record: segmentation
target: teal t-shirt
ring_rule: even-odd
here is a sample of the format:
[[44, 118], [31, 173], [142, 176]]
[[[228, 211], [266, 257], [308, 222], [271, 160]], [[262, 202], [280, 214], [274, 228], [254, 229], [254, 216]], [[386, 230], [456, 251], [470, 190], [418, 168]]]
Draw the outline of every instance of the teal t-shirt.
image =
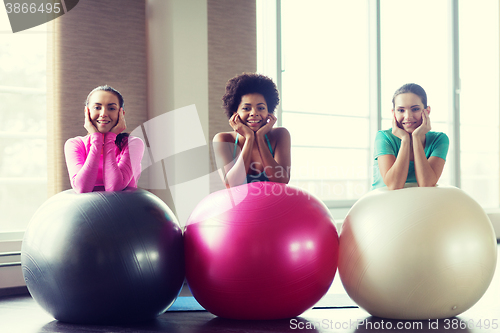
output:
[[[397, 156], [401, 145], [401, 139], [392, 134], [392, 129], [384, 130], [378, 132], [375, 139], [375, 145], [373, 171], [373, 179], [372, 190], [381, 187], [386, 186], [380, 173], [378, 162], [378, 157], [384, 155], [392, 155]], [[426, 139], [424, 151], [427, 158], [432, 156], [436, 156], [446, 160], [446, 158], [449, 146], [449, 140], [446, 134], [441, 132], [433, 132], [431, 131], [426, 134]], [[415, 173], [414, 162], [410, 161], [406, 183], [415, 183], [417, 182]]]

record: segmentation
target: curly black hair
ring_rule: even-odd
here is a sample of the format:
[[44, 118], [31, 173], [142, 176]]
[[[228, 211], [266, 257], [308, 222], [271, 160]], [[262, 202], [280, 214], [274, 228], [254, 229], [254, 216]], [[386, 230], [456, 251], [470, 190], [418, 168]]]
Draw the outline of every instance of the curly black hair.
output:
[[253, 73], [244, 73], [234, 77], [227, 82], [225, 95], [222, 98], [225, 114], [230, 118], [236, 112], [241, 101], [242, 96], [249, 94], [256, 93], [263, 95], [267, 104], [268, 112], [272, 114], [280, 101], [278, 89], [272, 79], [264, 75]]

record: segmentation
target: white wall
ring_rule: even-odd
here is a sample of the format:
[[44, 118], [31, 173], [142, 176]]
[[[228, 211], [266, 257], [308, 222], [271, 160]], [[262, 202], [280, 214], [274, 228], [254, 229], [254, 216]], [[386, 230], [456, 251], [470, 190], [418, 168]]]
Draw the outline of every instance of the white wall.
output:
[[207, 5], [206, 0], [147, 0], [146, 5], [148, 44], [148, 111], [150, 119], [166, 112], [192, 104], [196, 104], [202, 125], [208, 140], [208, 61], [207, 38]]
[[[189, 124], [182, 123], [182, 129], [175, 128], [188, 134], [188, 141], [190, 135], [196, 138], [200, 123], [206, 145], [208, 141], [208, 65], [207, 32], [207, 0], [146, 0], [148, 47], [148, 115], [150, 120], [160, 115], [191, 105], [196, 107], [199, 119], [191, 119]], [[172, 186], [180, 180], [180, 176], [186, 169], [186, 161], [181, 159], [169, 164], [169, 169], [173, 166], [175, 175], [168, 177], [169, 189], [150, 190], [161, 198], [173, 209], [175, 201], [176, 213], [182, 224], [188, 214], [202, 197], [208, 193], [208, 182], [203, 179], [198, 180], [196, 193], [199, 197], [191, 195], [189, 200], [183, 200], [189, 190], [181, 189], [177, 186]], [[168, 161], [164, 160], [164, 164], [155, 166], [148, 172], [150, 188], [158, 187], [165, 182], [164, 177], [165, 166]], [[175, 137], [169, 136], [169, 141], [186, 140], [176, 133]], [[208, 154], [199, 159], [208, 160]], [[173, 141], [164, 144], [173, 145]], [[165, 138], [164, 133], [157, 133]], [[159, 136], [156, 140], [162, 140]], [[207, 162], [207, 172], [209, 166]]]

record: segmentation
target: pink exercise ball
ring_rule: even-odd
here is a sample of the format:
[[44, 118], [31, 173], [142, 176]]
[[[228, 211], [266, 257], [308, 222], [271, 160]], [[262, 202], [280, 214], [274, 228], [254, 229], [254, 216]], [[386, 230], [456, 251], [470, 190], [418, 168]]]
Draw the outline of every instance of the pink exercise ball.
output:
[[251, 320], [283, 319], [296, 316], [310, 308], [326, 294], [336, 273], [338, 258], [338, 236], [331, 213], [322, 202], [310, 194], [298, 188], [278, 183], [256, 182], [212, 193], [200, 202], [187, 221], [185, 232], [186, 277], [193, 296], [205, 309], [218, 316], [232, 319]]

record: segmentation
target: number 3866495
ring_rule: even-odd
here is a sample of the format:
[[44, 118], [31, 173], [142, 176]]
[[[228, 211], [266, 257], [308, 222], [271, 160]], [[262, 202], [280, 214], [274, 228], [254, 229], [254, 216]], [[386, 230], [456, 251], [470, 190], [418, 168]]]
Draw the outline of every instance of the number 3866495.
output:
[[25, 14], [46, 13], [48, 14], [53, 13], [57, 14], [61, 12], [60, 2], [53, 3], [49, 2], [45, 3], [38, 4], [34, 3], [5, 3], [7, 14], [15, 13], [16, 14], [22, 13]]

